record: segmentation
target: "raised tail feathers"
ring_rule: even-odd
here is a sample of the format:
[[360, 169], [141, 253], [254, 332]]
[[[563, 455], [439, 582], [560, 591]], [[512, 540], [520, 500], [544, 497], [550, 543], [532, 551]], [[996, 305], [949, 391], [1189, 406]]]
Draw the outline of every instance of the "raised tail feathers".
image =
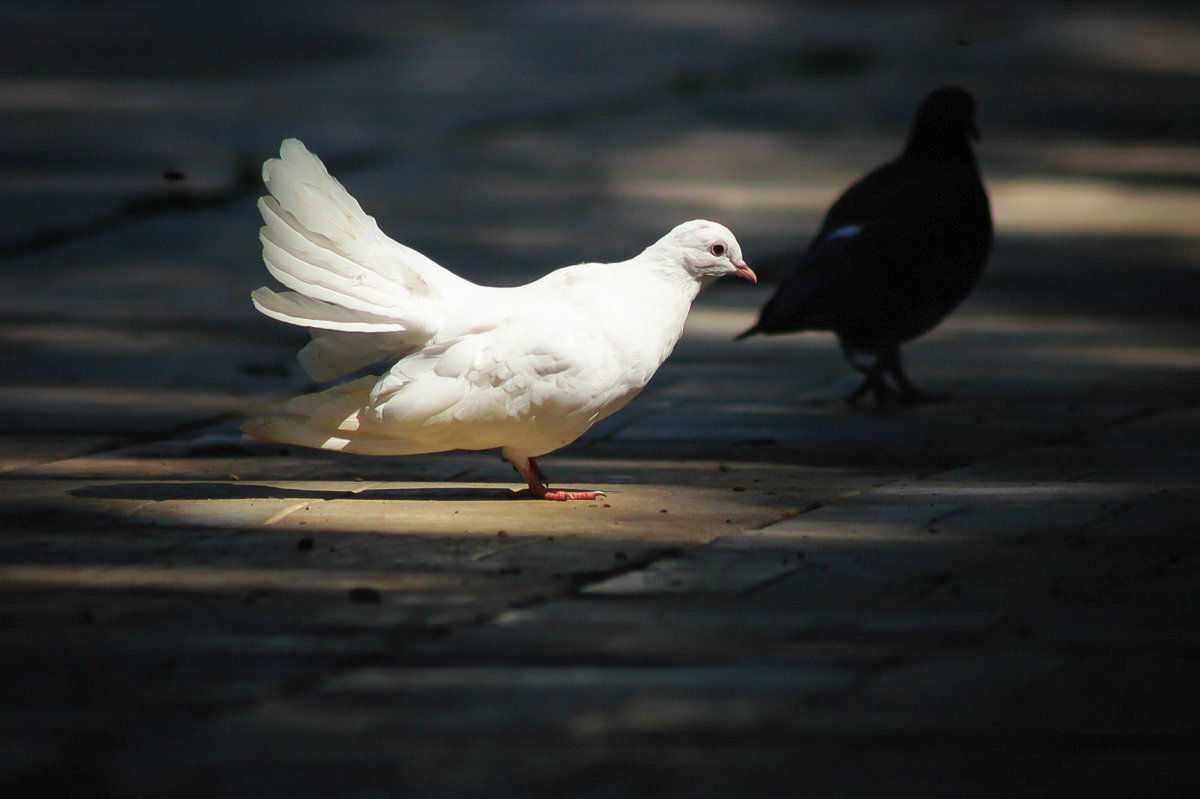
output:
[[414, 301], [438, 299], [472, 284], [453, 274], [419, 252], [387, 237], [341, 184], [329, 174], [323, 163], [296, 139], [286, 139], [281, 146], [280, 157], [264, 162], [263, 180], [271, 196], [262, 198], [258, 204], [265, 223], [261, 231], [264, 260], [269, 271], [284, 285], [307, 296], [354, 310], [404, 318]]
[[281, 145], [279, 157], [265, 161], [262, 176], [270, 195], [260, 199], [259, 206], [264, 222], [260, 232], [264, 262], [271, 275], [290, 290], [278, 291], [263, 287], [252, 293], [253, 305], [262, 313], [280, 321], [309, 328], [315, 338], [300, 354], [301, 365], [315, 380], [332, 380], [381, 360], [404, 355], [431, 337], [436, 331], [452, 294], [476, 288], [421, 254], [387, 237], [341, 184], [329, 174], [322, 162], [295, 139], [287, 139]]

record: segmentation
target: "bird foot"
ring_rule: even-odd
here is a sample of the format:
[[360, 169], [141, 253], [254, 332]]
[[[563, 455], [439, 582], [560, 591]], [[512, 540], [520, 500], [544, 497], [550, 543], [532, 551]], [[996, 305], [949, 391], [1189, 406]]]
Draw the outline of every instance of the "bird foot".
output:
[[583, 491], [553, 490], [548, 487], [546, 477], [534, 458], [520, 456], [505, 450], [505, 456], [526, 481], [528, 487], [511, 493], [513, 498], [531, 498], [555, 501], [580, 500], [594, 500], [607, 495], [601, 491]]
[[544, 488], [539, 491], [529, 488], [512, 491], [509, 498], [531, 498], [555, 501], [582, 500], [595, 500], [606, 496], [604, 491], [585, 491], [555, 490]]
[[935, 403], [947, 401], [951, 395], [947, 393], [931, 393], [919, 389], [900, 374], [896, 375], [891, 373], [898, 388], [893, 388], [880, 373], [868, 372], [862, 383], [843, 400], [848, 404], [855, 405], [869, 393], [873, 395], [876, 405], [883, 406], [895, 403], [901, 406], [912, 406], [924, 403]]
[[850, 394], [843, 399], [846, 404], [855, 405], [869, 392], [873, 395], [877, 405], [886, 405], [898, 398], [896, 393], [879, 375], [869, 373], [862, 383]]

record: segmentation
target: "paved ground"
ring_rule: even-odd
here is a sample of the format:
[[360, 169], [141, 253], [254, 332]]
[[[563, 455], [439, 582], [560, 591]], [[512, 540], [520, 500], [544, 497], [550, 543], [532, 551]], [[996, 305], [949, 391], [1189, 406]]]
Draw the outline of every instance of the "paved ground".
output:
[[[0, 783], [21, 795], [164, 796], [736, 796], [740, 795], [1169, 796], [1200, 788], [1194, 757], [1200, 742], [1200, 529], [1200, 140], [1199, 15], [1186, 3], [1099, 12], [1080, 4], [1021, 4], [965, 12], [960, 4], [590, 3], [157, 3], [129, 0], [104, 5], [19, 2], [0, 9], [0, 654]], [[267, 280], [255, 244], [256, 169], [287, 134], [305, 138], [391, 233], [476, 280], [509, 285], [570, 261], [627, 257], [683, 218], [708, 215], [732, 226], [765, 285], [718, 285], [699, 302], [683, 343], [641, 399], [544, 464], [555, 482], [607, 490], [605, 502], [562, 504], [503, 500], [517, 476], [491, 452], [370, 460], [247, 444], [236, 435], [238, 420], [307, 386], [293, 359], [303, 336], [253, 314], [247, 293]], [[832, 196], [861, 170], [895, 152], [917, 98], [947, 81], [969, 85], [981, 101], [981, 156], [998, 218], [997, 251], [978, 293], [944, 326], [908, 350], [917, 383], [953, 393], [952, 402], [900, 411], [843, 407], [854, 379], [825, 335], [731, 343], [767, 295], [783, 255], [803, 245]]]

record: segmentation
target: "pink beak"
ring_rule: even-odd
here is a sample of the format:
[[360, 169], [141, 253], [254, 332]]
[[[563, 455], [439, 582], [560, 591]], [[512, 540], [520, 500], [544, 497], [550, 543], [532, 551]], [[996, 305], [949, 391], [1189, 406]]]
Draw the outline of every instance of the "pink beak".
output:
[[733, 264], [736, 270], [737, 275], [754, 283], [757, 283], [757, 276], [749, 266], [744, 261], [735, 261]]

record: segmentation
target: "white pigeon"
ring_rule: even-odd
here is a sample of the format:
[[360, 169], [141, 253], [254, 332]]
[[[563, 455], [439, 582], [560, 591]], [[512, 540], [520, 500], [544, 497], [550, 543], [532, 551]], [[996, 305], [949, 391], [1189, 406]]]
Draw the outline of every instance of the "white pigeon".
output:
[[596, 499], [603, 492], [550, 490], [535, 458], [569, 444], [600, 420], [619, 410], [644, 388], [680, 338], [690, 306], [703, 285], [725, 274], [756, 280], [731, 232], [721, 224], [699, 220], [683, 223], [634, 258], [617, 264], [587, 263], [561, 268], [527, 285], [509, 288], [486, 287], [461, 279], [422, 254], [384, 235], [374, 220], [299, 140], [284, 140], [279, 157], [265, 162], [262, 176], [270, 194], [257, 203], [265, 223], [260, 232], [266, 269], [290, 291], [259, 288], [251, 294], [256, 308], [269, 317], [311, 329], [312, 339], [298, 354], [302, 367], [315, 381], [331, 381], [376, 363], [388, 367], [379, 375], [367, 375], [291, 400], [278, 413], [249, 419], [242, 430], [253, 439], [372, 455], [401, 455], [499, 448], [529, 485], [516, 494], [553, 500]]

